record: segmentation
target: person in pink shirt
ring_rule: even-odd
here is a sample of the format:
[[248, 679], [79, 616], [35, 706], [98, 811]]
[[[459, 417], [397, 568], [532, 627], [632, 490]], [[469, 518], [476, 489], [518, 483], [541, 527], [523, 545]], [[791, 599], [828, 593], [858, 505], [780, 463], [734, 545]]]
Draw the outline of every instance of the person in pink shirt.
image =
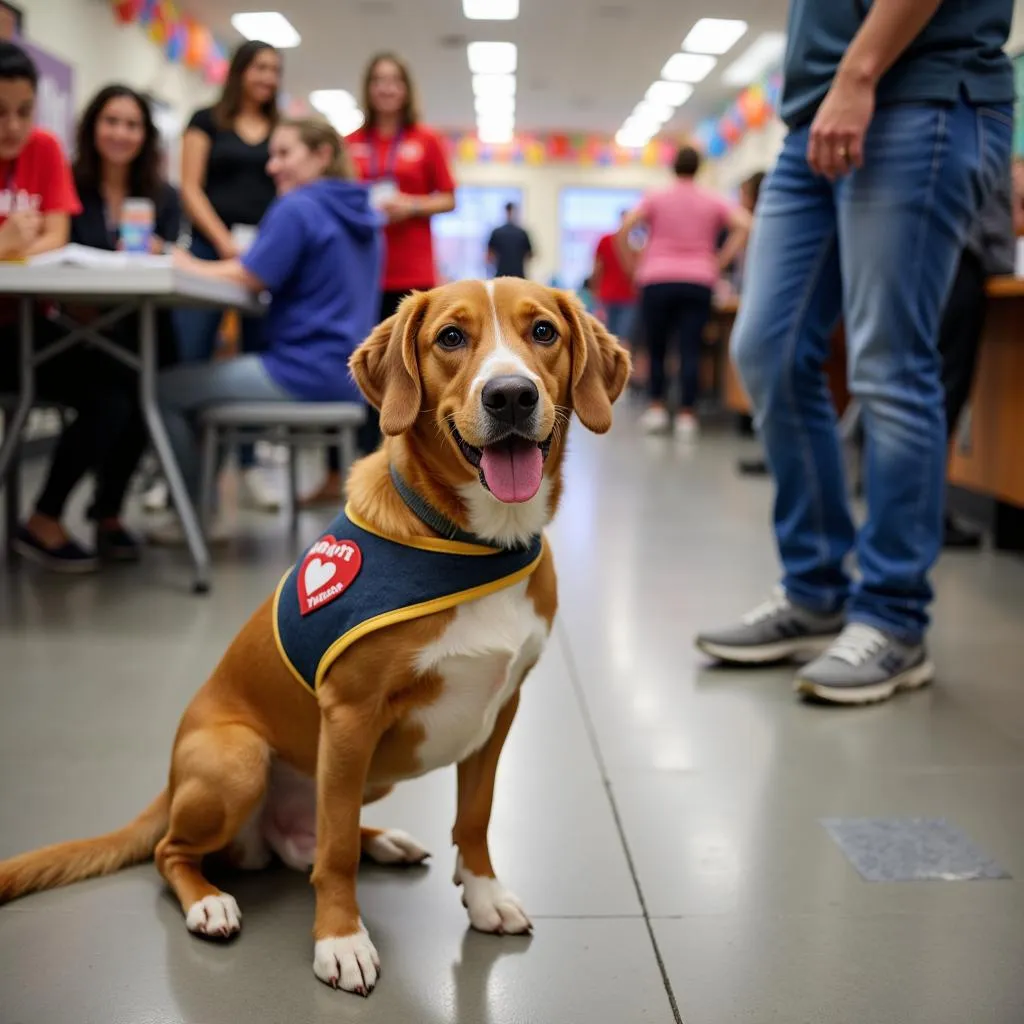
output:
[[[674, 162], [675, 182], [667, 188], [647, 194], [636, 208], [626, 215], [617, 236], [621, 252], [635, 261], [634, 282], [641, 291], [641, 308], [650, 362], [649, 381], [650, 404], [640, 423], [650, 433], [668, 432], [672, 424], [667, 406], [666, 357], [670, 340], [676, 336], [680, 360], [680, 394], [675, 426], [682, 438], [694, 438], [698, 425], [695, 413], [699, 390], [699, 359], [703, 332], [710, 313], [713, 291], [724, 268], [730, 265], [744, 247], [752, 220], [749, 212], [693, 181], [701, 163], [700, 153], [689, 145], [679, 149]], [[637, 255], [630, 253], [626, 239], [641, 224], [646, 229], [647, 242]], [[723, 246], [718, 245], [722, 232], [729, 231]]]

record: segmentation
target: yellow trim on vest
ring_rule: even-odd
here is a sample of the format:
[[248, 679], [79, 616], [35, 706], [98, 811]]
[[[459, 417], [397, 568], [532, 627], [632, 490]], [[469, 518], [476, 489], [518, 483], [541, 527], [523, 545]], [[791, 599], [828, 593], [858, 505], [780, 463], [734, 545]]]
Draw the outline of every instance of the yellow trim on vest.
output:
[[426, 551], [476, 556], [494, 554], [498, 552], [498, 548], [438, 538], [424, 537], [413, 537], [401, 539], [387, 535], [354, 513], [350, 505], [346, 505], [345, 514], [354, 525], [373, 535], [400, 545]]
[[291, 674], [307, 693], [313, 692], [309, 686], [288, 657], [280, 636], [278, 617], [278, 606], [281, 592], [285, 583], [292, 571], [293, 566], [287, 570], [276, 587], [272, 608], [272, 624], [275, 643], [283, 662]]
[[[308, 693], [314, 694], [333, 663], [349, 647], [364, 636], [387, 626], [427, 616], [500, 591], [516, 584], [532, 575], [547, 552], [547, 539], [543, 536], [541, 551], [533, 562], [509, 576], [473, 588], [380, 614], [355, 626], [332, 643], [319, 661], [313, 687], [308, 684], [288, 657], [280, 637], [277, 614], [279, 597], [285, 582], [293, 569], [288, 570], [279, 582], [275, 591], [272, 613], [274, 639], [282, 659], [292, 675]], [[476, 554], [488, 550], [471, 545], [423, 538], [424, 543], [439, 543], [472, 549], [468, 553]], [[346, 509], [346, 514], [354, 524], [381, 537], [386, 536], [371, 529]], [[406, 546], [420, 547], [418, 543]], [[439, 550], [429, 546], [426, 550]], [[440, 550], [452, 551], [446, 547]]]

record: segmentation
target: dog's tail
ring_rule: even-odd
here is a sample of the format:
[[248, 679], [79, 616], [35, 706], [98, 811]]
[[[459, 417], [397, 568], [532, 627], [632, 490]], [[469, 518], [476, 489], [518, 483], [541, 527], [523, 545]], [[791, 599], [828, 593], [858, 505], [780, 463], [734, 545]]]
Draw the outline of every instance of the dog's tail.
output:
[[0, 905], [32, 892], [53, 888], [89, 878], [113, 873], [124, 867], [147, 860], [152, 856], [157, 843], [167, 830], [169, 815], [169, 797], [166, 790], [131, 823], [116, 831], [94, 838], [60, 843], [0, 861]]

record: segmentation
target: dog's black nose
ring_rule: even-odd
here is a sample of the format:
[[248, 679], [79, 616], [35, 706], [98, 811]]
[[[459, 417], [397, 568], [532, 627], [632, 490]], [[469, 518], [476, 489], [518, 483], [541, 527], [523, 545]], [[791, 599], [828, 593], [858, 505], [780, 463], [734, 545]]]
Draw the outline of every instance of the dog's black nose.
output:
[[482, 404], [489, 414], [498, 421], [512, 427], [522, 427], [531, 418], [539, 402], [539, 393], [536, 384], [523, 375], [506, 375], [493, 378], [484, 385], [481, 394]]

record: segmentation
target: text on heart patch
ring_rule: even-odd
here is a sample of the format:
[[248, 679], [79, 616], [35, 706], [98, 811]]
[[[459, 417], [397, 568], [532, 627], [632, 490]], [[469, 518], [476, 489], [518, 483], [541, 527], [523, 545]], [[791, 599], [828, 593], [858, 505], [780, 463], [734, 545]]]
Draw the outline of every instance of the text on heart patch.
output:
[[339, 540], [327, 534], [309, 549], [296, 576], [300, 612], [304, 616], [328, 604], [340, 596], [353, 583], [361, 568], [363, 556], [358, 545], [350, 540]]

